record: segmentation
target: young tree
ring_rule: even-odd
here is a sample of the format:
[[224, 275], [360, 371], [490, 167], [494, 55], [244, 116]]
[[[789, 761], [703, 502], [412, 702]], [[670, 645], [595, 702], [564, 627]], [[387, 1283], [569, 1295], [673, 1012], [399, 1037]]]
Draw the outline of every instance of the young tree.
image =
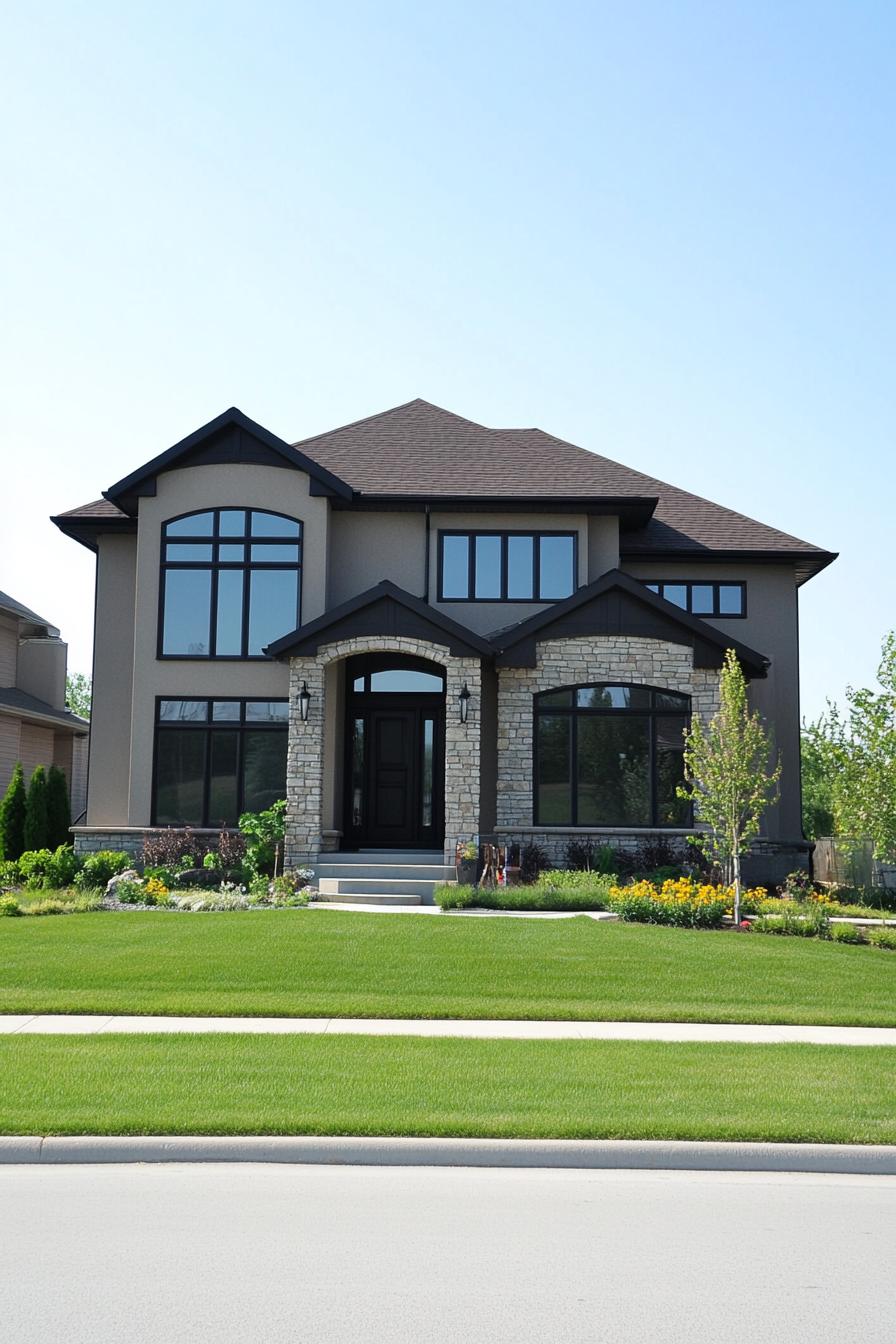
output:
[[845, 717], [841, 717], [835, 705], [830, 707], [824, 722], [832, 760], [834, 812], [839, 834], [857, 837], [868, 836], [873, 840], [875, 856], [884, 860], [896, 858], [896, 633], [890, 632], [884, 639], [877, 677], [879, 690], [847, 687], [846, 694], [848, 708]]
[[17, 762], [0, 807], [0, 833], [3, 856], [6, 860], [18, 860], [25, 848], [25, 835], [26, 791], [21, 761]]
[[69, 710], [83, 718], [89, 719], [91, 710], [92, 688], [91, 678], [82, 673], [74, 673], [66, 676], [66, 704]]
[[835, 797], [840, 766], [831, 735], [829, 717], [822, 715], [815, 721], [803, 724], [801, 735], [801, 770], [803, 831], [808, 840], [835, 834]]
[[31, 776], [26, 797], [24, 832], [24, 847], [26, 851], [37, 850], [48, 847], [47, 777], [44, 766], [38, 765]]
[[71, 824], [71, 816], [68, 783], [64, 773], [57, 765], [52, 765], [49, 770], [47, 780], [48, 847], [53, 849], [70, 843], [69, 829]]
[[690, 839], [708, 857], [724, 865], [726, 880], [733, 881], [735, 891], [734, 920], [740, 922], [741, 858], [758, 832], [761, 815], [777, 797], [780, 761], [772, 765], [772, 743], [759, 715], [749, 710], [745, 678], [734, 651], [728, 648], [720, 675], [720, 709], [706, 726], [697, 717], [686, 734], [684, 758], [686, 786], [678, 789], [679, 796], [693, 802], [697, 820], [708, 827]]

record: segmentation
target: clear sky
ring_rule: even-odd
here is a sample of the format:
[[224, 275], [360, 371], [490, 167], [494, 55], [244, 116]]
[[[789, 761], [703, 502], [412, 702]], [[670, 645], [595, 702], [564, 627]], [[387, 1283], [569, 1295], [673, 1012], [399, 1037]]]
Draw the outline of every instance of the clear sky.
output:
[[883, 632], [896, 624], [894, 461], [896, 10], [890, 3], [666, 3], [420, 3], [97, 3], [8, 4], [0, 51], [0, 424], [3, 588], [64, 628], [72, 670], [89, 671], [94, 558], [49, 525], [48, 515], [98, 497], [102, 489], [232, 404], [292, 440], [421, 396], [488, 425], [537, 425], [841, 553], [841, 560], [801, 591], [803, 710], [813, 715], [848, 683], [872, 679]]

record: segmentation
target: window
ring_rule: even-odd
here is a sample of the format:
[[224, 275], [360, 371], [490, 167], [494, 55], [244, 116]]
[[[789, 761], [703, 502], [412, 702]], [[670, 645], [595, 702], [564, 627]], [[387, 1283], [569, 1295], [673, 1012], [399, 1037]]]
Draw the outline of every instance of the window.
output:
[[157, 700], [153, 825], [235, 826], [241, 812], [264, 810], [285, 796], [288, 716], [287, 700], [205, 699], [162, 699]]
[[254, 658], [263, 656], [264, 646], [300, 625], [301, 522], [261, 510], [222, 508], [191, 514], [168, 522], [163, 526], [161, 568], [160, 656], [187, 658]]
[[687, 695], [643, 686], [598, 684], [547, 691], [535, 696], [534, 825], [548, 826], [689, 826], [690, 806], [676, 796], [676, 788], [683, 780], [683, 733], [689, 722], [690, 700]]
[[675, 581], [643, 581], [647, 588], [677, 606], [698, 616], [721, 617], [746, 617], [746, 583], [739, 581], [734, 582], [716, 581]]
[[439, 601], [554, 601], [570, 596], [576, 587], [576, 534], [572, 533], [442, 532], [440, 536], [439, 571]]

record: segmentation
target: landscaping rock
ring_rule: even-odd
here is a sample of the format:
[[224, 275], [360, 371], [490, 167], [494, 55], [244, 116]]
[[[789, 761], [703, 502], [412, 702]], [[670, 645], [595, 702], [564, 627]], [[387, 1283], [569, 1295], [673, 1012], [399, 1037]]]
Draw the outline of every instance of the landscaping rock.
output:
[[114, 898], [118, 885], [123, 882], [141, 881], [140, 874], [134, 869], [129, 869], [110, 878], [105, 889], [105, 896]]

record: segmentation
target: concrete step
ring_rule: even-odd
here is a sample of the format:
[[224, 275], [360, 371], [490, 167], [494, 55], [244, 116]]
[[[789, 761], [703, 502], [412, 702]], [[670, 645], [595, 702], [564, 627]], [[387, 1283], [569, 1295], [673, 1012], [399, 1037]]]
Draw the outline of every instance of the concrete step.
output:
[[354, 892], [326, 891], [320, 890], [318, 899], [327, 903], [340, 903], [387, 906], [408, 907], [419, 906], [430, 902], [425, 900], [419, 895], [376, 892]]
[[359, 865], [375, 865], [386, 864], [443, 865], [445, 862], [443, 850], [364, 850], [348, 852], [324, 852], [319, 855], [319, 863], [333, 863]]
[[317, 874], [315, 884], [322, 895], [338, 894], [348, 898], [351, 894], [372, 893], [394, 896], [408, 896], [432, 900], [435, 887], [441, 879], [398, 878], [389, 878], [373, 874], [362, 874], [352, 877], [339, 876], [335, 877]]
[[317, 878], [322, 879], [369, 877], [373, 880], [392, 879], [408, 879], [435, 882], [454, 880], [455, 870], [453, 865], [413, 863], [402, 864], [396, 863], [357, 863], [321, 861], [316, 864], [314, 871]]

